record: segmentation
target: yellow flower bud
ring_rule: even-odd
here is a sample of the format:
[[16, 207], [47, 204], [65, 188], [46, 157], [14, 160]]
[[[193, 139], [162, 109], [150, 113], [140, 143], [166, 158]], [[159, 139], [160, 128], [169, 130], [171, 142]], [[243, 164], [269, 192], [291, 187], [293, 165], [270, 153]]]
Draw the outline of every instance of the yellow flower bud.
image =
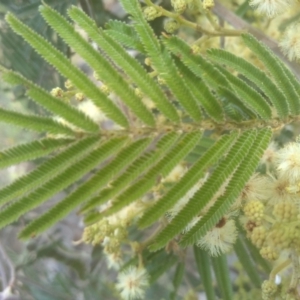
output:
[[73, 85], [71, 81], [69, 80], [68, 79], [65, 83], [65, 88], [70, 89], [74, 86]]
[[84, 94], [82, 93], [76, 93], [75, 95], [75, 99], [79, 102], [83, 101], [85, 98]]
[[148, 7], [144, 8], [143, 12], [144, 16], [147, 21], [151, 21], [158, 17], [162, 16], [161, 15], [160, 11], [158, 11], [155, 7], [151, 6], [146, 6]]
[[173, 33], [179, 28], [179, 24], [176, 20], [170, 19], [166, 21], [164, 25], [164, 28], [167, 33]]
[[64, 93], [62, 89], [58, 87], [57, 88], [53, 88], [50, 93], [51, 93], [52, 96], [60, 98], [63, 97], [63, 93]]
[[187, 5], [187, 1], [185, 0], [171, 0], [171, 4], [173, 8], [176, 13], [181, 14], [186, 10]]
[[275, 294], [276, 295], [278, 287], [275, 283], [269, 280], [265, 280], [262, 285], [262, 296], [263, 300], [274, 299]]
[[207, 10], [209, 10], [213, 8], [215, 4], [214, 1], [215, 0], [203, 0], [203, 4], [202, 4], [204, 9]]
[[278, 257], [278, 253], [271, 248], [272, 247], [266, 246], [268, 247], [263, 247], [260, 251], [261, 256], [267, 260], [271, 261], [275, 261]]
[[254, 221], [259, 222], [262, 220], [264, 211], [264, 206], [262, 202], [258, 200], [254, 200], [250, 201], [245, 205], [243, 209], [245, 216], [247, 216], [250, 220]]
[[254, 245], [259, 248], [261, 248], [262, 247], [266, 237], [266, 228], [262, 226], [258, 226], [253, 229], [251, 236], [251, 240]]
[[107, 87], [109, 86], [103, 85], [100, 87], [100, 89], [105, 95], [109, 95], [110, 93], [110, 89]]
[[285, 222], [292, 221], [297, 219], [298, 210], [295, 204], [288, 202], [282, 202], [274, 205], [273, 214], [278, 220], [279, 221]]

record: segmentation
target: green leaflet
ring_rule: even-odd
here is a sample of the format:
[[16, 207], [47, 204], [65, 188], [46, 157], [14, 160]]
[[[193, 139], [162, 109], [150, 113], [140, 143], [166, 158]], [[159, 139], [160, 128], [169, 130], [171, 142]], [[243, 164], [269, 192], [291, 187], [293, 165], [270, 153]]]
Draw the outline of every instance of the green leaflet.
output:
[[109, 164], [99, 171], [72, 193], [40, 217], [34, 220], [21, 231], [20, 236], [22, 238], [28, 238], [33, 235], [37, 235], [59, 221], [70, 213], [74, 209], [92, 195], [98, 191], [114, 177], [116, 173], [120, 172], [125, 167], [133, 161], [135, 157], [141, 154], [151, 141], [149, 138], [136, 141], [120, 151], [114, 159]]
[[230, 103], [226, 104], [225, 105], [225, 112], [229, 107], [235, 115], [236, 116], [229, 115], [228, 113], [228, 116], [232, 118], [233, 117], [237, 118], [234, 120], [239, 121], [241, 121], [250, 119], [254, 119], [256, 118], [256, 114], [251, 110], [245, 106], [244, 102], [239, 99], [234, 92], [224, 87], [219, 87], [216, 92], [217, 92], [219, 96], [225, 103], [228, 102]]
[[[135, 181], [139, 177], [158, 161], [165, 152], [169, 150], [170, 147], [174, 145], [179, 135], [174, 132], [162, 136], [155, 146], [155, 150], [147, 152], [140, 156], [126, 169], [124, 173], [120, 175], [110, 183], [110, 187], [104, 189], [95, 197], [90, 200], [85, 204], [81, 210], [84, 213], [98, 205], [102, 204], [109, 200], [114, 198], [118, 194], [131, 183]], [[94, 215], [89, 216], [85, 220], [86, 224], [94, 221], [94, 218], [99, 219], [99, 212]]]
[[16, 146], [0, 152], [0, 168], [4, 168], [26, 161], [34, 160], [36, 158], [45, 156], [60, 148], [69, 144], [74, 141], [71, 139], [58, 139], [44, 138], [46, 139], [37, 140], [27, 143]]
[[52, 134], [56, 134], [65, 136], [66, 135], [71, 137], [76, 134], [72, 129], [64, 125], [59, 123], [52, 118], [44, 117], [33, 115], [26, 115], [19, 113], [7, 110], [0, 108], [0, 122], [9, 123], [20, 127], [39, 132], [47, 132]]
[[[181, 39], [175, 36], [170, 37], [172, 38], [164, 38], [163, 41], [169, 51], [171, 51], [174, 55], [178, 56], [181, 61], [198, 77], [204, 80], [204, 82], [208, 84], [211, 88], [217, 89], [219, 86], [223, 86], [229, 88], [229, 84], [225, 76], [222, 75], [209, 61], [204, 59], [202, 56], [192, 53], [191, 47], [185, 42]], [[216, 102], [215, 105], [220, 105], [220, 103]]]
[[180, 243], [181, 245], [186, 246], [189, 244], [194, 243], [207, 233], [223, 216], [237, 198], [245, 185], [255, 170], [263, 153], [267, 147], [270, 141], [272, 133], [271, 129], [261, 129], [257, 135], [250, 151], [249, 150], [244, 152], [244, 158], [239, 160], [239, 165], [228, 184], [224, 195], [218, 198], [214, 205], [209, 210], [192, 228], [192, 229], [185, 234]]
[[124, 127], [128, 127], [128, 122], [125, 116], [115, 104], [103, 93], [100, 90], [84, 73], [74, 66], [72, 64], [66, 57], [43, 38], [21, 22], [9, 12], [6, 16], [6, 20], [14, 31], [25, 39], [45, 60], [56, 68], [62, 75], [71, 80], [71, 81], [85, 96], [89, 98], [110, 118], [118, 124]]
[[[290, 70], [282, 64], [279, 60], [269, 49], [250, 34], [243, 34], [242, 38], [245, 43], [265, 65], [269, 71], [274, 80], [276, 84], [282, 91], [284, 93], [289, 105], [291, 115], [297, 115], [300, 111], [300, 103], [298, 99], [300, 98], [300, 93], [299, 84], [292, 74]], [[294, 89], [297, 88], [297, 91]]]
[[247, 78], [257, 85], [266, 95], [271, 103], [273, 104], [276, 109], [277, 113], [280, 118], [286, 117], [289, 113], [289, 108], [287, 100], [285, 96], [282, 92], [265, 73], [244, 59], [233, 54], [227, 51], [220, 49], [212, 49], [208, 51], [208, 55], [210, 59], [221, 64], [225, 64], [233, 68], [242, 74]]
[[77, 162], [82, 156], [87, 154], [90, 149], [98, 144], [99, 144], [99, 136], [93, 137], [88, 137], [71, 144], [71, 145], [55, 156], [49, 159], [32, 171], [25, 175], [20, 177], [14, 181], [10, 184], [0, 189], [0, 204], [6, 203], [21, 195], [26, 193], [31, 190], [40, 186], [54, 177], [61, 173], [62, 170]]
[[71, 184], [96, 167], [101, 162], [107, 158], [120, 148], [124, 144], [125, 140], [123, 139], [111, 139], [111, 140], [99, 147], [75, 164], [63, 171], [57, 176], [26, 196], [6, 207], [0, 212], [0, 229], [16, 220], [22, 215], [34, 208], [42, 204], [46, 200]]
[[155, 222], [177, 203], [180, 199], [185, 196], [188, 191], [203, 177], [207, 168], [217, 162], [230, 147], [237, 135], [235, 132], [230, 135], [225, 135], [203, 154], [200, 158], [174, 186], [160, 199], [153, 206], [147, 210], [139, 220], [139, 226], [143, 228], [148, 226]]
[[183, 136], [175, 146], [165, 154], [163, 158], [146, 173], [141, 179], [136, 182], [126, 190], [112, 203], [112, 207], [107, 210], [103, 215], [106, 216], [111, 214], [117, 211], [141, 197], [147, 192], [155, 185], [158, 175], [160, 175], [164, 177], [168, 175], [171, 171], [181, 160], [185, 158], [188, 153], [193, 149], [199, 140], [202, 134], [201, 132], [191, 132]]
[[207, 300], [216, 300], [216, 297], [215, 292], [213, 286], [212, 272], [211, 271], [210, 258], [207, 252], [208, 251], [203, 250], [196, 246], [195, 245], [193, 249], [194, 251], [194, 255], [197, 267], [200, 277], [200, 279], [206, 293]]
[[[225, 159], [221, 161], [212, 174], [202, 186], [194, 195], [184, 207], [170, 222], [156, 237], [154, 243], [149, 247], [153, 251], [157, 250], [165, 246], [167, 242], [174, 238], [178, 234], [183, 231], [190, 221], [201, 212], [202, 209], [207, 205], [214, 195], [226, 181], [240, 163], [242, 159], [251, 147], [256, 136], [256, 130], [249, 130], [242, 134], [231, 148]], [[226, 213], [224, 209], [222, 213]]]
[[206, 85], [204, 81], [198, 78], [178, 59], [174, 60], [180, 72], [185, 80], [187, 86], [191, 91], [201, 106], [205, 111], [210, 118], [216, 122], [220, 123], [224, 122], [224, 113], [221, 105], [219, 100], [215, 96], [209, 89]]
[[215, 275], [217, 281], [217, 285], [220, 290], [221, 296], [223, 300], [232, 300], [233, 298], [233, 293], [231, 279], [229, 275], [230, 273], [227, 260], [227, 256], [226, 255], [222, 255], [217, 257], [212, 257], [211, 260]]
[[151, 28], [144, 18], [138, 0], [121, 0], [122, 3], [127, 12], [131, 14], [136, 23], [134, 27], [140, 38], [148, 55], [149, 56], [154, 67], [158, 72], [160, 77], [164, 80], [176, 99], [181, 105], [188, 115], [190, 115], [195, 121], [199, 121], [201, 118], [201, 114], [194, 97], [187, 87], [183, 78], [181, 78], [175, 65], [169, 53], [160, 45]]
[[173, 279], [173, 290], [170, 294], [170, 300], [175, 300], [177, 296], [177, 292], [183, 280], [184, 275], [185, 271], [185, 265], [183, 262], [179, 262], [176, 267], [175, 272]]
[[138, 35], [137, 34], [132, 26], [120, 21], [116, 20], [109, 20], [105, 25], [105, 32], [112, 38], [117, 41], [121, 44], [131, 49], [134, 49], [140, 52], [140, 53], [144, 53], [144, 50], [143, 45], [139, 39]]
[[245, 271], [250, 279], [252, 283], [256, 288], [260, 288], [262, 283], [257, 267], [251, 258], [251, 257], [240, 236], [239, 236], [236, 241], [234, 245], [234, 249], [237, 256]]
[[68, 11], [71, 18], [81, 26], [88, 34], [92, 40], [96, 42], [99, 47], [104, 50], [109, 57], [126, 73], [137, 86], [143, 94], [150, 98], [157, 106], [158, 109], [168, 118], [172, 121], [178, 123], [179, 121], [179, 117], [177, 112], [174, 107], [169, 101], [158, 85], [138, 62], [138, 61], [128, 54], [118, 43], [102, 30], [96, 26], [95, 22], [91, 19], [82, 11], [75, 7], [74, 7]]
[[[264, 272], [269, 273], [271, 272], [272, 268], [269, 262], [268, 262], [263, 258], [259, 252], [259, 249], [255, 247], [249, 239], [245, 237], [244, 239], [243, 237], [243, 242], [246, 246], [249, 251], [250, 254], [252, 259], [253, 259], [257, 266], [260, 266]], [[237, 221], [236, 224], [239, 231], [240, 232], [245, 236], [245, 231]]]
[[57, 12], [48, 6], [41, 6], [40, 11], [46, 21], [63, 39], [70, 46], [83, 58], [84, 58], [95, 71], [101, 80], [104, 81], [107, 86], [119, 96], [122, 100], [132, 111], [140, 119], [146, 124], [150, 126], [155, 126], [155, 121], [153, 116], [133, 90], [125, 80], [114, 68], [107, 60], [76, 32], [72, 24], [71, 24]]
[[223, 67], [219, 66], [218, 69], [223, 73], [233, 89], [236, 95], [242, 100], [244, 105], [254, 113], [261, 117], [263, 119], [271, 119], [272, 115], [271, 107], [263, 96], [258, 92], [251, 87], [244, 81], [235, 76]]
[[8, 70], [2, 75], [3, 79], [12, 84], [21, 84], [28, 88], [27, 95], [33, 99], [37, 103], [56, 115], [61, 117], [70, 123], [86, 131], [93, 132], [98, 132], [99, 128], [97, 124], [95, 123], [88, 117], [82, 112], [76, 109], [62, 100], [54, 97], [48, 93], [44, 90], [25, 78], [20, 74]]

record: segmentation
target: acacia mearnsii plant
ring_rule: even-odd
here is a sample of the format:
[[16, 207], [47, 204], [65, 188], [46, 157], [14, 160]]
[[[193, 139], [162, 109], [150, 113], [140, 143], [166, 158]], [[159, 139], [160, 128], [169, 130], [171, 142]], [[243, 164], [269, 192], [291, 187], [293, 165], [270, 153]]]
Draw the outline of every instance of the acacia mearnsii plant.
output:
[[[0, 108], [0, 121], [40, 133], [39, 139], [1, 151], [0, 164], [1, 168], [40, 158], [41, 162], [36, 168], [0, 190], [0, 228], [8, 226], [64, 189], [76, 185], [65, 198], [24, 226], [19, 235], [20, 239], [32, 239], [60, 221], [75, 209], [82, 217], [85, 225], [80, 243], [101, 245], [109, 266], [119, 271], [115, 291], [123, 299], [147, 299], [146, 289], [162, 274], [174, 267], [174, 279], [170, 299], [174, 300], [184, 278], [185, 260], [191, 246], [200, 277], [199, 286], [194, 286], [184, 299], [195, 299], [199, 290], [204, 291], [207, 299], [249, 299], [255, 296], [259, 299], [299, 299], [300, 245], [299, 195], [300, 191], [300, 146], [298, 140], [280, 147], [274, 141], [274, 137], [284, 125], [298, 121], [300, 112], [300, 83], [292, 71], [269, 49], [249, 33], [217, 25], [213, 15], [214, 1], [171, 0], [171, 6], [168, 10], [148, 0], [140, 4], [138, 0], [120, 0], [121, 4], [130, 17], [129, 22], [109, 21], [105, 28], [100, 28], [80, 8], [72, 7], [68, 10], [68, 19], [45, 4], [40, 7], [40, 13], [48, 24], [94, 71], [93, 79], [87, 76], [46, 40], [21, 22], [11, 13], [7, 13], [6, 20], [10, 27], [65, 78], [65, 89], [55, 87], [49, 92], [15, 72], [1, 67], [2, 79], [13, 85], [23, 85], [27, 90], [27, 95], [48, 112], [49, 116], [28, 115]], [[299, 5], [294, 1], [253, 1], [249, 3], [260, 12], [271, 17], [294, 4]], [[298, 25], [288, 28], [280, 47], [290, 59], [298, 59], [300, 54], [295, 35]], [[247, 277], [240, 286], [231, 284], [231, 273], [226, 258], [231, 251], [235, 252]], [[202, 43], [212, 37], [231, 38], [239, 45], [241, 56], [225, 50], [223, 46], [203, 49]], [[148, 22], [161, 17], [165, 18], [165, 30], [157, 37]], [[208, 20], [202, 24], [194, 23], [182, 14], [189, 8]], [[183, 27], [201, 34], [198, 39], [174, 33]], [[134, 50], [135, 55], [129, 54], [128, 49]]]

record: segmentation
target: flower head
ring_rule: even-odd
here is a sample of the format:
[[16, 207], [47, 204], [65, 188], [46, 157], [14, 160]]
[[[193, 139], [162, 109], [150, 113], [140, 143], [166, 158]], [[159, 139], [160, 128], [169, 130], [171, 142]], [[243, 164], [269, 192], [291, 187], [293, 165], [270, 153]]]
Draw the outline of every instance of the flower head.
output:
[[125, 272], [119, 274], [118, 279], [119, 283], [115, 286], [120, 292], [121, 297], [126, 300], [139, 299], [144, 299], [145, 290], [149, 283], [148, 276], [148, 275], [145, 269], [143, 268], [129, 267], [131, 268], [126, 269]]
[[218, 224], [214, 228], [207, 232], [207, 234], [197, 242], [197, 246], [201, 247], [208, 251], [211, 256], [216, 256], [230, 251], [236, 239], [237, 235], [237, 230], [235, 224], [233, 220], [226, 220], [226, 218], [222, 218]]
[[285, 31], [282, 39], [280, 40], [279, 45], [283, 53], [287, 56], [290, 61], [299, 60], [300, 60], [300, 44], [299, 35], [300, 23], [296, 24], [294, 24], [288, 27]]
[[265, 194], [268, 189], [271, 181], [267, 177], [259, 175], [258, 173], [255, 173], [249, 180], [244, 187], [242, 191], [240, 196], [242, 200], [247, 201], [249, 201], [255, 199], [261, 200], [265, 200], [269, 197]]
[[285, 178], [286, 179], [292, 184], [292, 183], [296, 183], [300, 181], [300, 144], [298, 143], [290, 143], [279, 151], [278, 151], [276, 159], [277, 167], [277, 171], [278, 171], [281, 178]]
[[249, 2], [251, 6], [255, 7], [259, 14], [262, 14], [267, 16], [271, 18], [272, 17], [281, 13], [285, 12], [289, 7], [295, 3], [295, 0], [252, 0]]

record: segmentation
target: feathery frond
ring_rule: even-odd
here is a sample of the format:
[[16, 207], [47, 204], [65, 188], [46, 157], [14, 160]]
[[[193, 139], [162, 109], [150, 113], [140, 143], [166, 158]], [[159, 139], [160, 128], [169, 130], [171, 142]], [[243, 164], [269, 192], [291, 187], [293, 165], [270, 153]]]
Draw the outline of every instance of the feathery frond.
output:
[[63, 17], [49, 6], [41, 6], [40, 11], [46, 21], [63, 39], [67, 44], [71, 47], [94, 69], [96, 73], [103, 82], [122, 99], [123, 102], [134, 112], [135, 116], [141, 119], [147, 126], [152, 126], [156, 123], [151, 113], [142, 102], [139, 97], [135, 94], [133, 90], [123, 78], [103, 56], [98, 52], [77, 33], [72, 25]]
[[56, 68], [61, 74], [67, 78], [80, 90], [89, 98], [110, 118], [118, 124], [124, 127], [128, 127], [128, 123], [127, 119], [117, 106], [102, 92], [100, 90], [87, 76], [73, 65], [66, 57], [43, 38], [21, 22], [9, 12], [6, 16], [6, 20], [15, 32], [23, 37], [45, 60]]
[[281, 90], [277, 88], [277, 87], [269, 77], [262, 71], [244, 59], [233, 54], [227, 51], [220, 49], [211, 49], [207, 52], [210, 59], [221, 64], [225, 64], [233, 68], [250, 80], [260, 88], [263, 93], [268, 97], [269, 101], [273, 104], [276, 109], [277, 113], [280, 118], [286, 117], [289, 112], [289, 105], [285, 96]]
[[298, 100], [300, 96], [299, 82], [295, 80], [294, 76], [289, 69], [282, 64], [269, 49], [251, 35], [249, 34], [243, 34], [242, 38], [245, 43], [255, 54], [264, 64], [270, 73], [278, 87], [280, 88], [285, 95], [288, 102], [291, 114], [298, 114], [300, 111], [300, 103]]
[[[155, 242], [149, 247], [153, 251], [157, 250], [165, 246], [167, 242], [183, 231], [190, 221], [201, 212], [202, 209], [207, 205], [214, 195], [221, 187], [231, 175], [238, 166], [245, 155], [251, 148], [256, 137], [256, 130], [250, 130], [244, 132], [237, 140], [230, 150], [226, 157], [222, 160], [208, 179], [183, 208], [157, 236], [156, 235]], [[223, 209], [222, 213], [225, 214], [227, 210]]]
[[185, 246], [198, 240], [210, 229], [218, 222], [238, 197], [247, 182], [257, 167], [259, 161], [263, 153], [269, 144], [271, 136], [271, 130], [267, 129], [260, 130], [252, 143], [253, 148], [244, 156], [229, 182], [227, 186], [225, 194], [218, 199], [205, 216], [198, 221], [192, 228], [191, 230], [186, 233], [180, 243]]
[[118, 138], [120, 139], [112, 139], [98, 148], [97, 148], [81, 160], [76, 164], [71, 166], [59, 174], [59, 175], [47, 182], [31, 193], [4, 208], [0, 213], [0, 229], [7, 225], [16, 220], [22, 215], [40, 205], [52, 196], [75, 182], [88, 172], [92, 170], [100, 163], [113, 154], [115, 153], [126, 140]]
[[93, 147], [97, 146], [99, 143], [99, 137], [97, 136], [95, 137], [91, 137], [85, 138], [74, 143], [69, 144], [68, 147], [55, 156], [47, 160], [42, 164], [32, 171], [25, 175], [20, 177], [10, 184], [0, 189], [0, 204], [4, 204], [23, 194], [24, 194], [33, 189], [42, 185], [46, 182], [55, 177], [59, 174], [65, 169], [78, 161], [85, 155], [91, 151]]
[[88, 180], [72, 193], [40, 217], [34, 220], [22, 230], [19, 237], [26, 238], [41, 233], [52, 225], [56, 223], [64, 217], [70, 212], [99, 190], [113, 178], [115, 174], [121, 170], [127, 165], [131, 163], [134, 159], [137, 156], [148, 146], [151, 140], [147, 139], [142, 139], [121, 150], [113, 160], [106, 166], [98, 171]]
[[117, 198], [112, 202], [112, 207], [105, 211], [104, 215], [108, 215], [113, 213], [117, 211], [136, 200], [150, 190], [155, 184], [158, 174], [164, 177], [167, 176], [170, 171], [193, 149], [199, 140], [202, 134], [201, 132], [192, 132], [182, 136], [173, 148], [169, 150], [159, 162], [155, 165], [139, 180], [125, 191]]
[[136, 24], [135, 28], [154, 67], [159, 73], [161, 77], [166, 83], [178, 102], [179, 102], [186, 111], [195, 121], [199, 121], [201, 118], [201, 114], [196, 102], [194, 95], [189, 90], [187, 87], [184, 79], [180, 77], [179, 73], [170, 55], [162, 45], [160, 45], [151, 28], [144, 18], [138, 0], [121, 0], [122, 3], [127, 12], [131, 14]]
[[[124, 173], [120, 175], [110, 183], [110, 187], [105, 188], [98, 195], [87, 202], [83, 207], [81, 211], [84, 213], [98, 205], [100, 205], [113, 198], [117, 195], [129, 184], [133, 182], [140, 176], [144, 174], [152, 165], [156, 164], [159, 159], [161, 159], [161, 155], [169, 150], [170, 146], [171, 148], [177, 140], [179, 135], [173, 132], [161, 137], [157, 142], [155, 146], [155, 150], [147, 152], [140, 156], [126, 169]], [[88, 223], [92, 222], [93, 218], [90, 216], [84, 220]], [[97, 213], [95, 218], [99, 218], [99, 214]]]
[[24, 128], [34, 131], [41, 132], [48, 132], [52, 134], [67, 136], [73, 137], [76, 134], [71, 128], [59, 123], [53, 119], [48, 117], [44, 117], [35, 115], [25, 115], [20, 113], [7, 110], [0, 108], [0, 122], [3, 122], [15, 125]]
[[56, 115], [61, 117], [68, 122], [86, 131], [91, 132], [97, 132], [99, 129], [98, 125], [93, 122], [90, 118], [80, 111], [76, 109], [62, 100], [52, 96], [44, 90], [22, 76], [22, 75], [9, 70], [6, 70], [2, 76], [4, 80], [12, 84], [21, 84], [28, 88], [27, 95], [32, 98], [35, 102], [39, 104], [50, 112]]
[[144, 214], [139, 221], [139, 226], [143, 228], [150, 225], [157, 220], [173, 206], [174, 206], [179, 199], [185, 196], [185, 195], [204, 175], [206, 169], [216, 163], [230, 147], [230, 145], [236, 137], [236, 133], [232, 133], [231, 135], [225, 135], [201, 156], [201, 157], [175, 185], [156, 203], [147, 211]]
[[74, 140], [70, 139], [60, 139], [44, 138], [46, 139], [37, 140], [19, 145], [0, 152], [0, 168], [4, 168], [23, 162], [33, 160], [40, 157], [46, 156], [56, 150], [58, 150], [65, 146], [69, 144]]
[[150, 76], [142, 66], [131, 56], [113, 39], [103, 30], [97, 27], [94, 21], [77, 8], [73, 7], [68, 13], [72, 19], [80, 25], [97, 44], [100, 48], [104, 50], [109, 57], [123, 70], [126, 70], [126, 75], [129, 76], [132, 81], [140, 89], [142, 93], [148, 97], [156, 104], [158, 109], [168, 118], [172, 121], [178, 123], [179, 119], [178, 113], [169, 101], [158, 85]]

